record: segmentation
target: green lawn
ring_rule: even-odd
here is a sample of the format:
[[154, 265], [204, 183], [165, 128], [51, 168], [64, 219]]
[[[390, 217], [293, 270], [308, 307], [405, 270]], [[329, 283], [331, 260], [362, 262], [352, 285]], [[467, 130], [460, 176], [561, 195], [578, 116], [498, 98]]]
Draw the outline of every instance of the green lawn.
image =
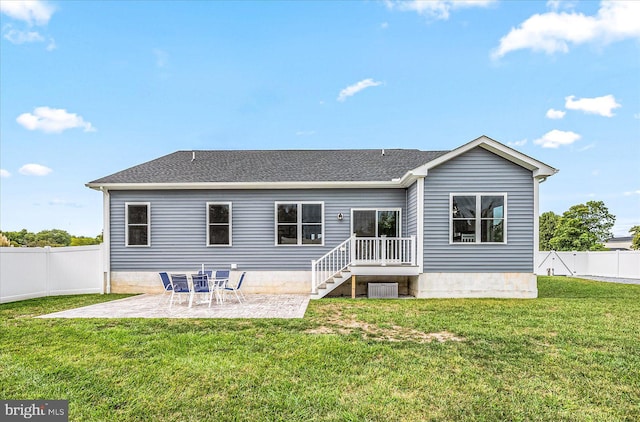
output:
[[71, 421], [346, 420], [404, 421], [411, 420], [591, 420], [595, 421], [640, 420], [640, 286], [603, 283], [560, 277], [539, 277], [539, 300], [448, 299], [444, 300], [363, 300], [337, 299], [312, 301], [304, 320], [35, 319], [38, 315], [120, 297], [94, 295], [46, 298], [0, 305], [0, 399], [69, 399]]

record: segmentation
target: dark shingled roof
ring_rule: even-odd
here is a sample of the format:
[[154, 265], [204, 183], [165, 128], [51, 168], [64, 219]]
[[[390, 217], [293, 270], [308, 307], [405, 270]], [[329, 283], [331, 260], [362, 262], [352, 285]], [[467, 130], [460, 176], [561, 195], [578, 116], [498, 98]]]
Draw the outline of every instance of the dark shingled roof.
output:
[[412, 149], [384, 149], [384, 156], [381, 149], [369, 150], [205, 150], [195, 151], [195, 160], [192, 161], [194, 151], [179, 151], [90, 182], [90, 184], [151, 183], [259, 182], [277, 182], [390, 181], [401, 177], [408, 171], [416, 168], [448, 152], [449, 151], [423, 151]]

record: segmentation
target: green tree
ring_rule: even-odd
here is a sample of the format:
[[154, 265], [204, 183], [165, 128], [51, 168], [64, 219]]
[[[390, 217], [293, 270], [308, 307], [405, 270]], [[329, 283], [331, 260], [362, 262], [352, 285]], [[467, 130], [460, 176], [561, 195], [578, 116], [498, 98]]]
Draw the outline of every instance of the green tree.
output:
[[554, 235], [558, 222], [561, 217], [553, 212], [549, 211], [542, 214], [539, 218], [539, 249], [543, 251], [548, 251], [552, 249], [549, 242]]
[[575, 251], [598, 250], [605, 250], [603, 243], [612, 237], [611, 230], [615, 222], [615, 216], [609, 213], [607, 208], [602, 201], [590, 201], [585, 204], [574, 205], [562, 215], [557, 224], [553, 238], [550, 239], [549, 244], [553, 250], [564, 251], [577, 250]]
[[36, 246], [54, 246], [52, 247], [69, 246], [71, 243], [71, 235], [67, 232], [63, 230], [57, 229], [53, 229], [51, 230], [45, 230], [41, 231], [36, 234]]
[[27, 246], [31, 246], [35, 243], [36, 237], [35, 233], [28, 232], [25, 228], [20, 231], [16, 231], [12, 232], [10, 231], [6, 231], [2, 232], [9, 240], [12, 246], [18, 247]]
[[76, 246], [97, 245], [101, 243], [102, 243], [102, 238], [100, 234], [98, 237], [94, 238], [81, 236], [77, 237], [78, 236], [72, 236], [70, 246]]
[[631, 248], [635, 250], [640, 250], [640, 226], [636, 225], [638, 226], [634, 226], [628, 231], [633, 235]]

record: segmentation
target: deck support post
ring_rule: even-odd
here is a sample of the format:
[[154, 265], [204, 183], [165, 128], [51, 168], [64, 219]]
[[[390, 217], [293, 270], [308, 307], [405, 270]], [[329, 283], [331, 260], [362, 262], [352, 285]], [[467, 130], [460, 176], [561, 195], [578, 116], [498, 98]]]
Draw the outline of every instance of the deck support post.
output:
[[356, 295], [356, 276], [354, 275], [350, 278], [352, 278], [352, 282], [351, 295], [352, 299], [355, 299]]

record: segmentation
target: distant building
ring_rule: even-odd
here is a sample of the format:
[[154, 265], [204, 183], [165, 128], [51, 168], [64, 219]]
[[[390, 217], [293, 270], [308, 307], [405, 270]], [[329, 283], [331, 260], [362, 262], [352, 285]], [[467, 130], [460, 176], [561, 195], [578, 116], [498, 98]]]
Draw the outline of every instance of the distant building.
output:
[[613, 251], [618, 250], [624, 251], [625, 250], [631, 250], [632, 240], [632, 236], [628, 236], [624, 237], [614, 237], [605, 242], [604, 246], [608, 249]]

